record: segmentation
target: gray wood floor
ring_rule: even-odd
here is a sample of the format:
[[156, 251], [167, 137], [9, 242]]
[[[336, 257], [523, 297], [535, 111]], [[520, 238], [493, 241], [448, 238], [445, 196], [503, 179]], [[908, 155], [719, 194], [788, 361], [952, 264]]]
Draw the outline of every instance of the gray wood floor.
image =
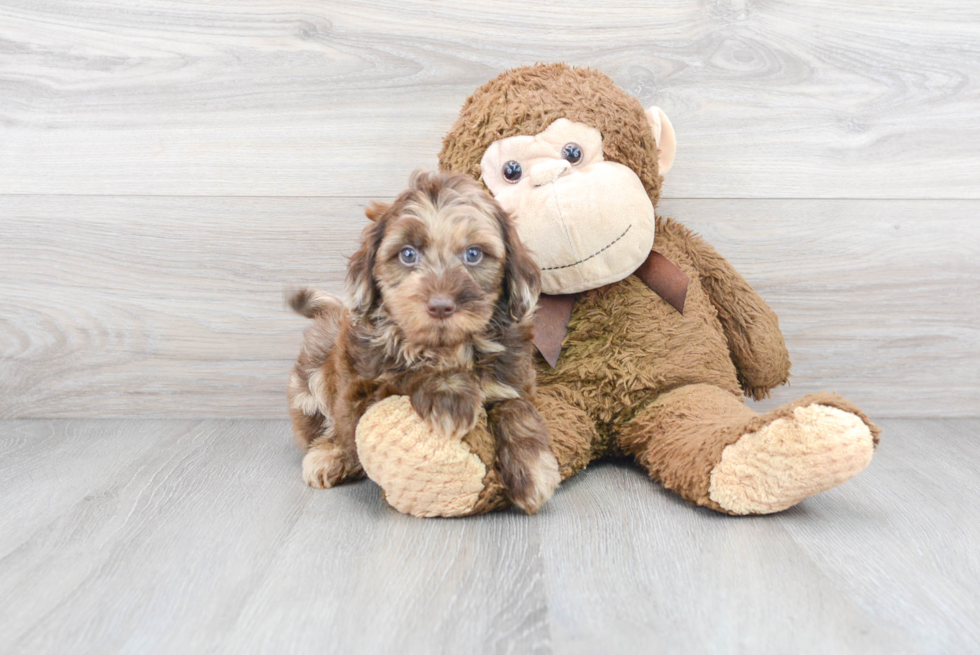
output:
[[328, 491], [310, 491], [299, 479], [299, 459], [283, 420], [29, 420], [0, 421], [0, 653], [71, 653], [559, 652], [740, 653], [964, 653], [980, 651], [980, 533], [979, 420], [891, 420], [871, 467], [857, 479], [780, 515], [737, 519], [695, 509], [658, 488], [625, 462], [600, 463], [564, 485], [544, 512], [532, 518], [511, 512], [464, 520], [419, 520], [400, 515], [382, 504], [377, 487], [367, 481]]

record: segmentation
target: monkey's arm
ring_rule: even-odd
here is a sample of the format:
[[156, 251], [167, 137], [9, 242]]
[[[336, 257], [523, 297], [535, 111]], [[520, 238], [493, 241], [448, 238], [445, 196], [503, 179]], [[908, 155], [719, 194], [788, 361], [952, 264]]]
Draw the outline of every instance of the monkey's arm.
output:
[[702, 239], [683, 226], [670, 219], [663, 221], [658, 220], [658, 239], [662, 235], [685, 250], [698, 270], [701, 282], [716, 310], [727, 339], [732, 359], [738, 372], [740, 384], [746, 393], [757, 400], [767, 397], [771, 389], [786, 382], [789, 376], [790, 360], [776, 315], [749, 284], [724, 257]]

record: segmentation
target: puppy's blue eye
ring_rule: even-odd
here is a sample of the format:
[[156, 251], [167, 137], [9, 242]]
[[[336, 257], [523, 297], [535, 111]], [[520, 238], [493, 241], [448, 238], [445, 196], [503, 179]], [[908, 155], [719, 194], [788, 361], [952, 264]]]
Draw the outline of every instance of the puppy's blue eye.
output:
[[402, 264], [409, 266], [414, 266], [418, 260], [418, 254], [414, 247], [407, 246], [402, 248], [399, 254], [399, 258]]
[[514, 160], [510, 160], [504, 164], [502, 171], [503, 176], [509, 183], [516, 183], [521, 179], [523, 171], [520, 163]]
[[477, 247], [470, 247], [465, 252], [463, 258], [465, 263], [471, 265], [475, 265], [481, 262], [484, 255], [482, 250]]

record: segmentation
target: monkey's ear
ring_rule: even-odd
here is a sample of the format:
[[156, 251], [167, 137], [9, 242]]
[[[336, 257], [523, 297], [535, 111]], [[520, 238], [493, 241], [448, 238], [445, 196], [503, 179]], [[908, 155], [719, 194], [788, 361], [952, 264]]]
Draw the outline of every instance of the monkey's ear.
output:
[[644, 112], [652, 130], [658, 146], [658, 154], [659, 174], [664, 175], [671, 169], [676, 153], [676, 140], [674, 130], [666, 114], [659, 107], [653, 106]]
[[377, 221], [382, 216], [393, 206], [389, 203], [384, 203], [373, 201], [369, 203], [365, 209], [365, 214], [367, 218], [373, 222]]

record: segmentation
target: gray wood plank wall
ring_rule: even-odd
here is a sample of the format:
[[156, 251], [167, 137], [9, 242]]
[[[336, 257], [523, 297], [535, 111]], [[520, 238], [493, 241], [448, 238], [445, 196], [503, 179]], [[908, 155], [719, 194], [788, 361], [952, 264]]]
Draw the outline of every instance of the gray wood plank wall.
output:
[[694, 2], [332, 2], [293, 0], [185, 4], [169, 0], [11, 1], [0, 9], [0, 417], [283, 417], [285, 381], [304, 322], [282, 309], [282, 289], [309, 283], [337, 292], [369, 199], [393, 197], [416, 166], [433, 167], [441, 139], [467, 94], [509, 66], [560, 59], [601, 69], [644, 102], [663, 106], [676, 128], [680, 149], [659, 209], [700, 231], [744, 273], [778, 312], [795, 362], [792, 388], [778, 390], [770, 405], [818, 388], [838, 390], [878, 416], [971, 416], [980, 413], [980, 95], [980, 4], [967, 0], [931, 2]]

